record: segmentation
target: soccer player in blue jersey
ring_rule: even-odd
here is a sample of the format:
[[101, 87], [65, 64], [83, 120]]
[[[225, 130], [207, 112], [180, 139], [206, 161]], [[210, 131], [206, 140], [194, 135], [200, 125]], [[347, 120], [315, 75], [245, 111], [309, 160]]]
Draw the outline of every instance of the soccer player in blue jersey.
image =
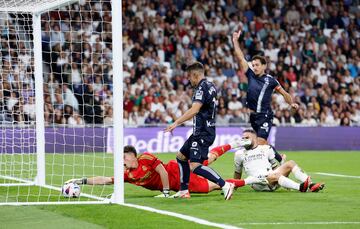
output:
[[193, 117], [193, 133], [186, 141], [180, 150], [177, 154], [177, 159], [180, 175], [180, 191], [173, 196], [176, 198], [191, 198], [188, 190], [190, 175], [190, 170], [194, 173], [207, 179], [218, 185], [222, 188], [224, 194], [225, 200], [229, 200], [231, 198], [234, 188], [234, 184], [225, 181], [211, 168], [202, 164], [203, 161], [207, 159], [209, 148], [213, 143], [216, 135], [215, 128], [217, 97], [217, 91], [214, 84], [206, 80], [204, 73], [204, 68], [202, 64], [198, 62], [195, 62], [187, 67], [188, 78], [194, 90], [191, 108], [188, 110], [172, 124], [165, 129], [165, 132], [172, 132], [175, 128]]
[[[294, 103], [290, 94], [286, 92], [275, 78], [265, 72], [267, 65], [265, 57], [256, 55], [252, 57], [251, 62], [253, 70], [249, 67], [247, 62], [241, 49], [238, 41], [241, 34], [241, 30], [233, 33], [232, 39], [234, 46], [236, 56], [239, 62], [240, 67], [245, 73], [248, 79], [247, 100], [246, 98], [247, 107], [251, 110], [250, 121], [252, 127], [256, 133], [258, 138], [258, 144], [263, 145], [268, 144], [267, 139], [272, 126], [273, 114], [271, 107], [271, 98], [274, 90], [281, 94], [292, 109], [297, 110], [299, 106], [297, 103]], [[283, 161], [281, 157], [274, 148], [273, 148], [276, 153], [276, 158], [279, 162]]]

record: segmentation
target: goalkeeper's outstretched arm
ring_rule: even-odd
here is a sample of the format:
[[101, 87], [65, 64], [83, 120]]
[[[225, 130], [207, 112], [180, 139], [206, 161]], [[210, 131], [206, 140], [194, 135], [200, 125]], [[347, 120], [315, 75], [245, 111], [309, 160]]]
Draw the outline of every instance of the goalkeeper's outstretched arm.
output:
[[97, 185], [109, 185], [114, 183], [113, 179], [112, 177], [96, 176], [98, 177], [85, 178], [87, 177], [81, 178], [70, 179], [64, 183], [75, 183], [81, 185], [79, 184]]

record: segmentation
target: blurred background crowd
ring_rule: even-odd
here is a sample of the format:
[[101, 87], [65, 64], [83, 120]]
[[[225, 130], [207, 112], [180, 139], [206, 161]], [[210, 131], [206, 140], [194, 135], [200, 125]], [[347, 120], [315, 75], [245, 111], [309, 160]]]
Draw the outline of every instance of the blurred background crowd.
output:
[[[296, 112], [292, 113], [282, 97], [275, 93], [272, 99], [275, 125], [330, 126], [351, 126], [360, 124], [360, 14], [359, 1], [354, 0], [334, 1], [307, 0], [301, 1], [273, 0], [240, 0], [200, 1], [181, 0], [151, 1], [123, 1], [124, 126], [164, 125], [172, 122], [191, 106], [192, 91], [184, 68], [188, 64], [197, 60], [204, 64], [206, 77], [218, 87], [218, 100], [217, 125], [243, 125], [249, 123], [249, 112], [246, 105], [247, 78], [235, 59], [230, 37], [234, 31], [241, 29], [240, 44], [248, 61], [254, 55], [265, 55], [268, 61], [268, 70], [293, 97], [301, 108]], [[112, 124], [113, 117], [112, 102], [112, 79], [122, 73], [112, 73], [111, 6], [109, 0], [88, 1], [81, 0], [79, 4], [72, 4], [69, 10], [48, 12], [42, 15], [42, 43], [44, 67], [45, 124], [66, 124], [78, 126], [89, 124]], [[30, 34], [19, 36], [19, 28], [31, 29], [31, 21], [27, 15], [0, 14], [1, 50], [0, 123], [31, 123], [35, 118], [33, 62], [31, 51]]]

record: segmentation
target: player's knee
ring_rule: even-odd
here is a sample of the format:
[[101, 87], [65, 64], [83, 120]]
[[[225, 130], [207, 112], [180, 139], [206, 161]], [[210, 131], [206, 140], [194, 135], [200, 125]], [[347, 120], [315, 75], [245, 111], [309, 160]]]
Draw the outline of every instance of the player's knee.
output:
[[278, 173], [275, 173], [268, 175], [267, 180], [268, 178], [269, 183], [272, 183], [277, 182], [280, 176], [280, 174]]
[[181, 152], [177, 152], [176, 157], [177, 159], [185, 161], [187, 160], [186, 156], [184, 156]]
[[199, 166], [201, 166], [201, 164], [196, 162], [190, 162], [190, 169], [192, 172]]
[[289, 160], [287, 164], [287, 166], [291, 168], [291, 169], [296, 166], [296, 162], [293, 160]]

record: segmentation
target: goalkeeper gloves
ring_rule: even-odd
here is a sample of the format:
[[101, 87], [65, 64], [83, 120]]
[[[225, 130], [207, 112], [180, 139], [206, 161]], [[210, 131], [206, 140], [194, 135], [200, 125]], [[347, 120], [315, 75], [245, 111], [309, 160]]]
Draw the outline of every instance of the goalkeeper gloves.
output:
[[170, 190], [168, 188], [164, 188], [162, 192], [163, 193], [154, 197], [156, 198], [169, 198], [170, 196]]
[[66, 181], [65, 184], [72, 183], [78, 184], [79, 185], [83, 184], [87, 184], [87, 178], [85, 177], [83, 178], [77, 178], [71, 179]]

